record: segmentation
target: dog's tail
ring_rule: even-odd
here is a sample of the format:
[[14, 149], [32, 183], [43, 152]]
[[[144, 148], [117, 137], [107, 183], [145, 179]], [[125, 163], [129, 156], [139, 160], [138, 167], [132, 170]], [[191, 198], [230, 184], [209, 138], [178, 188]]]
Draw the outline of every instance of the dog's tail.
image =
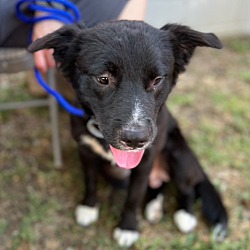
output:
[[222, 200], [219, 194], [211, 183], [207, 177], [203, 181], [196, 185], [195, 190], [197, 197], [201, 199], [201, 207], [202, 213], [205, 218], [209, 224], [210, 224], [214, 227], [213, 234], [214, 238], [218, 241], [223, 241], [227, 234], [228, 228], [228, 215], [226, 210], [223, 204], [222, 205]]

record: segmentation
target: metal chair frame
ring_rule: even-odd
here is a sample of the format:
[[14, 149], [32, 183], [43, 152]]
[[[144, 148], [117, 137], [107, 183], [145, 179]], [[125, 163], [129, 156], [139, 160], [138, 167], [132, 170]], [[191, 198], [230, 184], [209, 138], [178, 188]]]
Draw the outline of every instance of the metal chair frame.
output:
[[[62, 165], [62, 160], [60, 138], [59, 132], [58, 115], [58, 106], [56, 101], [51, 95], [47, 95], [49, 96], [42, 99], [35, 99], [27, 101], [16, 102], [0, 103], [0, 111], [26, 108], [39, 107], [47, 106], [49, 108], [51, 125], [53, 155], [53, 158], [55, 167], [60, 168]], [[19, 49], [11, 49], [8, 48], [0, 50], [0, 74], [3, 73], [5, 74], [14, 73], [30, 70], [34, 67], [33, 56], [27, 52], [23, 50], [21, 54], [14, 53], [21, 50]], [[55, 83], [55, 75], [53, 70], [48, 70], [48, 84], [54, 89], [56, 84]], [[17, 54], [18, 56], [14, 55]]]

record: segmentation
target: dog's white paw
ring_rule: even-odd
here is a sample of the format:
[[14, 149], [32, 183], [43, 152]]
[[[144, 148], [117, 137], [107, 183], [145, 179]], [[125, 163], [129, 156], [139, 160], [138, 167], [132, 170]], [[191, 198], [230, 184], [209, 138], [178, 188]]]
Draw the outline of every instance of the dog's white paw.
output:
[[117, 242], [120, 247], [129, 247], [133, 245], [139, 238], [139, 233], [138, 231], [128, 230], [124, 230], [120, 228], [116, 228], [113, 233], [113, 236], [114, 238]]
[[187, 212], [183, 209], [182, 209], [175, 212], [174, 217], [174, 221], [179, 230], [183, 233], [188, 233], [192, 231], [196, 226], [197, 225], [197, 221], [194, 215], [191, 214]]
[[97, 207], [91, 207], [83, 205], [78, 205], [76, 208], [75, 212], [76, 220], [78, 224], [86, 227], [93, 223], [97, 221], [99, 216], [99, 208]]
[[147, 220], [151, 223], [157, 223], [162, 219], [163, 215], [163, 206], [164, 196], [161, 194], [159, 194], [156, 198], [152, 200], [146, 205], [145, 210], [145, 216]]

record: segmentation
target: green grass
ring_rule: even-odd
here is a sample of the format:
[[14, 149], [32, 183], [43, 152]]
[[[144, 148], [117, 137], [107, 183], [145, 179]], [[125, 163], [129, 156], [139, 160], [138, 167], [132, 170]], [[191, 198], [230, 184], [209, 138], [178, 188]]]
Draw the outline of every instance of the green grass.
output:
[[242, 38], [232, 39], [230, 40], [226, 43], [230, 49], [231, 49], [235, 52], [240, 53], [242, 54], [247, 53], [249, 52], [250, 48], [249, 38], [247, 37], [240, 37]]
[[26, 206], [27, 204], [25, 216], [21, 218], [17, 234], [13, 237], [12, 242], [12, 249], [16, 249], [23, 241], [27, 244], [31, 244], [35, 243], [39, 238], [39, 231], [34, 230], [35, 226], [41, 222], [50, 223], [50, 211], [56, 211], [60, 208], [60, 206], [55, 199], [49, 199], [45, 200], [44, 194], [40, 192], [35, 191], [30, 185], [27, 189], [27, 197]]
[[28, 89], [27, 84], [28, 83], [24, 82], [22, 84], [16, 85], [12, 88], [5, 88], [1, 89], [0, 98], [2, 102], [6, 102], [11, 100], [15, 100], [16, 102], [21, 101], [29, 100], [33, 98], [27, 90]]
[[249, 84], [250, 82], [250, 72], [248, 71], [241, 71], [240, 73], [239, 71], [240, 77], [244, 82], [245, 82]]
[[171, 102], [175, 104], [173, 105], [176, 106], [180, 108], [181, 107], [188, 107], [192, 106], [195, 102], [196, 98], [196, 94], [191, 92], [190, 92], [183, 95], [176, 95], [174, 96], [174, 100]]
[[7, 230], [8, 224], [7, 220], [5, 218], [1, 218], [0, 221], [0, 235], [3, 234], [1, 235], [5, 234], [6, 230]]

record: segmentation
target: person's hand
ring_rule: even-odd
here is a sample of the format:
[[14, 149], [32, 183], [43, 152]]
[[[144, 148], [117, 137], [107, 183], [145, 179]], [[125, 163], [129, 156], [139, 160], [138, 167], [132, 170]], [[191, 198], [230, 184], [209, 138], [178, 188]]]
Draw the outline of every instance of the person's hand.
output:
[[[33, 32], [32, 41], [36, 41], [35, 40], [44, 36], [52, 32], [53, 32], [63, 26], [63, 23], [60, 22], [55, 20], [45, 20], [35, 24], [33, 27]], [[49, 69], [47, 68], [51, 68], [55, 67], [55, 63], [52, 53], [53, 55], [53, 49], [49, 49], [51, 50], [41, 50], [35, 53], [34, 54], [34, 59], [35, 65], [40, 72], [44, 73]], [[41, 16], [45, 14], [41, 12], [40, 12], [35, 14], [37, 15], [35, 16]]]

